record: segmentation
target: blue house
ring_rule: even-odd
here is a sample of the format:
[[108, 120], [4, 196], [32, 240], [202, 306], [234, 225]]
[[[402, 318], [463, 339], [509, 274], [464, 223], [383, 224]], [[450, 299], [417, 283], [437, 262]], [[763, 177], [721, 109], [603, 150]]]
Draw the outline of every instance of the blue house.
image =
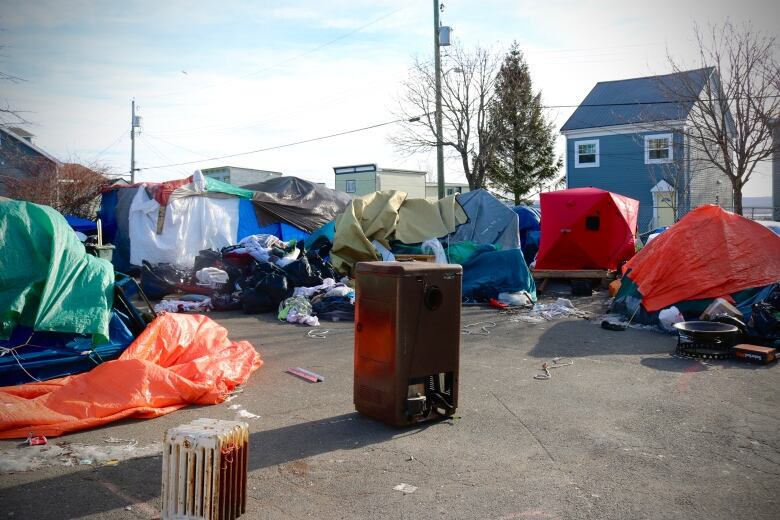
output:
[[[732, 203], [731, 184], [727, 178], [697, 146], [692, 146], [682, 131], [690, 121], [696, 100], [719, 91], [717, 70], [711, 67], [665, 75], [597, 83], [560, 130], [566, 138], [566, 182], [568, 188], [595, 187], [611, 191], [640, 201], [638, 224], [640, 233], [657, 227], [671, 224], [690, 210], [703, 204], [718, 204], [728, 209]], [[730, 113], [724, 114], [730, 122]]]

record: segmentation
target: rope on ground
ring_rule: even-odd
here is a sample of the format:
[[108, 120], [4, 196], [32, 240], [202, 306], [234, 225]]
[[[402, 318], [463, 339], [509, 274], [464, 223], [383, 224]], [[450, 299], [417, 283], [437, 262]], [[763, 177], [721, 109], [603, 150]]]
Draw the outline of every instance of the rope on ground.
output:
[[[551, 369], [560, 368], [573, 365], [575, 363], [570, 358], [562, 357], [556, 357], [552, 359], [552, 365], [546, 362], [542, 366], [543, 374], [538, 374], [534, 376], [534, 379], [539, 380], [548, 380], [552, 378]], [[568, 363], [561, 362], [561, 360], [568, 360]]]
[[[490, 334], [490, 329], [496, 327], [496, 322], [488, 321], [484, 321], [480, 322], [477, 322], [461, 326], [461, 334], [466, 335], [482, 335], [486, 336]], [[479, 331], [475, 331], [470, 328], [476, 327], [480, 325]]]
[[318, 329], [311, 329], [306, 332], [306, 337], [314, 339], [327, 339], [329, 336], [329, 334], [343, 332], [350, 332], [354, 330], [351, 328], [342, 328], [340, 329], [326, 329], [322, 330]]

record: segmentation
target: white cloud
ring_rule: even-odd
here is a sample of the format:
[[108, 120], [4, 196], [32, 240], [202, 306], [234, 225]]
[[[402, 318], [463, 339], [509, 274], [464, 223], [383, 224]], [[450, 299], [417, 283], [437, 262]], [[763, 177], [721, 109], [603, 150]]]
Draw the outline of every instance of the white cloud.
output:
[[[121, 172], [129, 165], [129, 102], [135, 95], [146, 123], [137, 152], [139, 166], [151, 166], [263, 148], [391, 120], [399, 87], [414, 54], [431, 54], [432, 7], [426, 2], [327, 0], [315, 4], [309, 1], [232, 2], [222, 5], [175, 2], [118, 3], [108, 2], [5, 2], [0, 25], [7, 29], [0, 37], [8, 40], [10, 56], [2, 66], [31, 80], [26, 84], [4, 87], [4, 96], [16, 106], [31, 110], [39, 145], [62, 157], [74, 153], [90, 158], [125, 135], [102, 156]], [[491, 0], [476, 2], [449, 0], [441, 21], [454, 27], [456, 36], [465, 43], [506, 47], [516, 39], [526, 53], [536, 87], [542, 89], [546, 104], [577, 105], [597, 81], [666, 72], [666, 47], [675, 55], [692, 58], [694, 49], [690, 40], [692, 20], [753, 19], [758, 27], [776, 33], [777, 8], [774, 2], [743, 0], [738, 11], [726, 0], [707, 2], [706, 13], [699, 2], [656, 0], [652, 5], [608, 0], [582, 3]], [[218, 162], [277, 170], [332, 184], [334, 165], [369, 161], [397, 167], [432, 169], [433, 154], [404, 158], [387, 142], [393, 126]], [[183, 175], [206, 163], [141, 172], [141, 178], [158, 180]], [[322, 49], [312, 49], [402, 7], [399, 11]], [[749, 186], [748, 195], [768, 192], [769, 176], [761, 175]], [[561, 108], [550, 111], [560, 126], [574, 108]], [[463, 180], [456, 161], [447, 162], [448, 177]]]

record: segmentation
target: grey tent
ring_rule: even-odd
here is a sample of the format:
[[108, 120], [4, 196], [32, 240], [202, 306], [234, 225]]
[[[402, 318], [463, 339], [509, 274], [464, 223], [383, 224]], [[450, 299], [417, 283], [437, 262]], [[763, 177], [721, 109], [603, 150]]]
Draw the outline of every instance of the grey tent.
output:
[[467, 215], [469, 220], [457, 228], [455, 232], [445, 239], [452, 243], [463, 241], [471, 241], [481, 244], [496, 244], [501, 250], [520, 248], [518, 216], [512, 209], [501, 202], [488, 192], [482, 189], [477, 190], [458, 195], [457, 200]]

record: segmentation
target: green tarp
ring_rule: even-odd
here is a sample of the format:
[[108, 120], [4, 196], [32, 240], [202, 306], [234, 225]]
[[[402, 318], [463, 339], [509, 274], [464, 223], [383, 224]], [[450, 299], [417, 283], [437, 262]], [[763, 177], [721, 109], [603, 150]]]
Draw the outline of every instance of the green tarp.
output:
[[247, 199], [252, 199], [254, 192], [237, 186], [235, 186], [206, 176], [206, 192], [216, 192], [228, 194]]
[[19, 201], [0, 201], [0, 339], [8, 339], [13, 329], [19, 324], [31, 327], [38, 331], [46, 331], [91, 334], [95, 344], [108, 341], [108, 325], [113, 298], [114, 271], [111, 263], [88, 254], [62, 215], [50, 207]]

